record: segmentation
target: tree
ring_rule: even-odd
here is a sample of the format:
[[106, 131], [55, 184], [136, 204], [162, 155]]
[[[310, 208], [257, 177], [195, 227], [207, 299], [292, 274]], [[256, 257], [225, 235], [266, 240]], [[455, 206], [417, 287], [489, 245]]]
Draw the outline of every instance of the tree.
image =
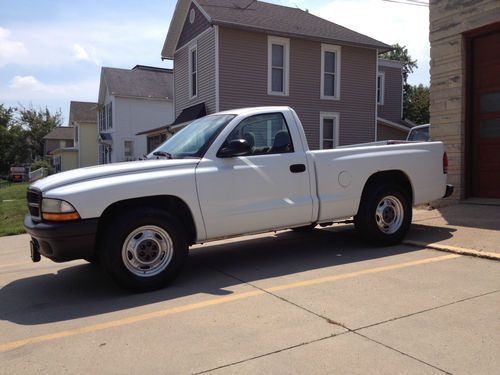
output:
[[29, 163], [33, 159], [38, 159], [43, 157], [43, 137], [49, 133], [56, 126], [60, 126], [62, 122], [62, 116], [59, 110], [53, 116], [48, 109], [36, 109], [31, 106], [29, 108], [21, 107], [20, 109], [7, 107], [0, 103], [0, 175], [7, 175], [11, 166]]
[[421, 84], [417, 86], [409, 86], [410, 88], [407, 95], [406, 104], [406, 114], [408, 119], [418, 124], [425, 124], [430, 122], [429, 107], [429, 87], [428, 87]]
[[43, 158], [43, 138], [52, 130], [57, 126], [62, 126], [62, 115], [60, 110], [52, 115], [48, 109], [49, 108], [41, 109], [35, 109], [31, 104], [29, 108], [22, 107], [18, 111], [19, 118], [18, 122], [23, 128], [27, 130], [27, 136], [29, 140], [29, 148], [32, 153], [32, 159]]
[[15, 108], [7, 108], [2, 104], [0, 104], [0, 174], [4, 175], [8, 174], [9, 169], [12, 163], [12, 158], [14, 153], [12, 151], [12, 144], [17, 143], [16, 134], [12, 131], [13, 123], [13, 119]]
[[3, 104], [0, 104], [0, 127], [6, 129], [11, 122], [13, 118], [13, 113], [15, 112], [15, 108], [5, 108]]
[[392, 45], [392, 50], [388, 52], [381, 54], [382, 58], [386, 59], [399, 61], [404, 63], [403, 70], [403, 79], [404, 85], [407, 85], [407, 81], [409, 74], [413, 73], [413, 69], [418, 68], [417, 60], [413, 60], [409, 54], [406, 46], [402, 46], [396, 43], [396, 44]]

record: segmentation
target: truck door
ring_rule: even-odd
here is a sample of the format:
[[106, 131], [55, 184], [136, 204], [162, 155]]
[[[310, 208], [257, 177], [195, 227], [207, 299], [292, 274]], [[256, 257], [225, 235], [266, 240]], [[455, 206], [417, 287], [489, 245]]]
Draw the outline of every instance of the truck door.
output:
[[252, 149], [246, 156], [228, 157], [206, 156], [198, 165], [196, 175], [199, 198], [208, 238], [214, 238], [310, 223], [312, 216], [312, 204], [310, 180], [310, 172], [306, 166], [306, 156], [303, 151], [297, 152], [294, 148], [303, 149], [293, 144], [290, 129], [282, 113], [268, 113], [247, 117], [238, 124], [226, 139], [222, 147], [234, 139], [245, 139]]

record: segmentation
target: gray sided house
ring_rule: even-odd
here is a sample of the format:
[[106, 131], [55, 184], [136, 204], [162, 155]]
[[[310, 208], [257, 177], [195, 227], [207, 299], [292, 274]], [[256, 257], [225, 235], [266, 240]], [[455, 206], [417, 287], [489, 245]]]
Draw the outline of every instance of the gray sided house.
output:
[[398, 61], [379, 59], [378, 62], [377, 88], [377, 105], [378, 129], [377, 140], [391, 140], [405, 139], [410, 129], [413, 124], [408, 121], [403, 119], [403, 70], [404, 64]]
[[98, 150], [98, 164], [135, 160], [143, 157], [147, 152], [147, 140], [145, 135], [139, 133], [158, 126], [158, 125], [172, 122], [174, 118], [173, 105], [173, 83], [172, 70], [138, 65], [132, 69], [102, 68], [99, 93], [97, 121], [99, 145]]
[[[162, 58], [174, 60], [175, 114], [176, 118], [197, 105], [203, 104], [208, 114], [219, 111], [251, 106], [274, 105], [287, 105], [295, 108], [303, 123], [310, 147], [314, 149], [335, 147], [341, 145], [373, 141], [377, 139], [377, 108], [385, 109], [385, 105], [377, 105], [377, 76], [378, 54], [389, 50], [390, 46], [301, 10], [258, 1], [240, 0], [178, 0], [162, 52]], [[399, 117], [386, 120], [397, 125], [401, 120], [399, 107]], [[401, 85], [396, 100], [401, 106]], [[386, 74], [387, 88], [389, 84], [390, 69]], [[385, 101], [390, 102], [390, 95], [386, 95]], [[400, 79], [401, 71], [395, 75]]]

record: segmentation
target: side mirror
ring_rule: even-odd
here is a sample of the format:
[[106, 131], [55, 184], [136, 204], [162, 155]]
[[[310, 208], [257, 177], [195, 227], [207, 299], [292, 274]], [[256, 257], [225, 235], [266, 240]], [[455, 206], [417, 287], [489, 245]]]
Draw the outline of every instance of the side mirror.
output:
[[227, 158], [241, 156], [249, 155], [251, 152], [251, 148], [249, 144], [246, 140], [242, 139], [235, 139], [230, 141], [221, 148], [217, 154], [218, 157], [223, 158]]

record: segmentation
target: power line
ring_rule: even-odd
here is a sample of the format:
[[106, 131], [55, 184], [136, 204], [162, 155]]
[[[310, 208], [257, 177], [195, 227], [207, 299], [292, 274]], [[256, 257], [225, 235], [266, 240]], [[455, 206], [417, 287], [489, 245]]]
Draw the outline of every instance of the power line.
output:
[[396, 3], [406, 5], [410, 5], [424, 7], [429, 7], [429, 4], [425, 2], [416, 0], [383, 0], [381, 1]]

